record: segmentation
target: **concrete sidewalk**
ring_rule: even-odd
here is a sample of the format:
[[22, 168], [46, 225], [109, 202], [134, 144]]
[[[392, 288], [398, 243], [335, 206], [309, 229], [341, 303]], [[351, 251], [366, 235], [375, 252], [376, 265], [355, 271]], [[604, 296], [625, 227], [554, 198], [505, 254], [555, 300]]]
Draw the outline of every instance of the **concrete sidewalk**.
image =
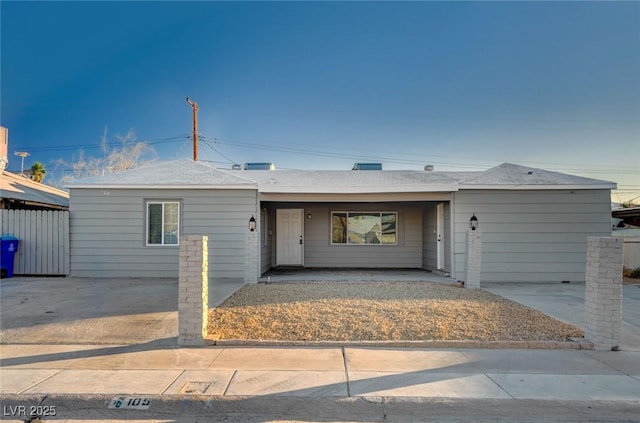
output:
[[152, 342], [147, 344], [120, 346], [84, 345], [0, 345], [0, 393], [16, 395], [92, 395], [96, 394], [169, 396], [174, 395], [257, 396], [274, 395], [304, 397], [380, 397], [575, 400], [579, 399], [636, 401], [640, 400], [640, 352], [603, 352], [580, 350], [407, 349], [340, 347], [330, 348], [254, 347], [215, 347], [192, 349], [168, 348]]

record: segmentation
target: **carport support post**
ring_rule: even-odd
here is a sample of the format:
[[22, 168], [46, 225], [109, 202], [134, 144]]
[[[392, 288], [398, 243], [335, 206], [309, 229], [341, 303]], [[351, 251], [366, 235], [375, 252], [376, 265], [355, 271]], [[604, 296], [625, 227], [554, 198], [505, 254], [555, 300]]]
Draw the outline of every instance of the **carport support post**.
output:
[[245, 268], [244, 283], [247, 284], [251, 283], [254, 284], [258, 282], [258, 264], [259, 266], [258, 257], [258, 231], [256, 230], [252, 231], [248, 230], [245, 240]]
[[466, 257], [466, 278], [464, 282], [465, 288], [474, 289], [479, 289], [481, 282], [481, 257], [482, 243], [480, 231], [478, 229], [474, 230], [467, 230]]
[[179, 289], [178, 320], [179, 329], [178, 346], [200, 346], [205, 344], [204, 338], [207, 334], [208, 318], [208, 236], [189, 235], [180, 237], [179, 266]]
[[586, 321], [585, 338], [594, 343], [594, 350], [618, 350], [622, 319], [622, 301], [623, 239], [611, 237], [589, 237], [587, 244], [586, 282], [585, 297], [585, 313]]

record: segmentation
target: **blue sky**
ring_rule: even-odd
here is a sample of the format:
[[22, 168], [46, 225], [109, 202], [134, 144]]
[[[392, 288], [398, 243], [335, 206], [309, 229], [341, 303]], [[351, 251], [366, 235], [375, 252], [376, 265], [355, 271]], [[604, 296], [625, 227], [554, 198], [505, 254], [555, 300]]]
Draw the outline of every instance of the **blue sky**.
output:
[[82, 148], [86, 155], [96, 155], [105, 126], [112, 137], [134, 129], [139, 139], [151, 143], [161, 159], [191, 157], [191, 109], [184, 100], [187, 96], [199, 103], [200, 158], [228, 168], [232, 162], [272, 161], [280, 168], [313, 169], [350, 169], [354, 161], [382, 161], [385, 169], [421, 169], [431, 163], [438, 170], [482, 170], [506, 161], [617, 182], [620, 189], [613, 198], [627, 199], [640, 195], [640, 2], [191, 2], [1, 2], [1, 125], [9, 128], [9, 170], [21, 168], [14, 151], [29, 151], [24, 167], [41, 160], [50, 171], [48, 180], [59, 178], [65, 169], [54, 166], [55, 159], [74, 160]]

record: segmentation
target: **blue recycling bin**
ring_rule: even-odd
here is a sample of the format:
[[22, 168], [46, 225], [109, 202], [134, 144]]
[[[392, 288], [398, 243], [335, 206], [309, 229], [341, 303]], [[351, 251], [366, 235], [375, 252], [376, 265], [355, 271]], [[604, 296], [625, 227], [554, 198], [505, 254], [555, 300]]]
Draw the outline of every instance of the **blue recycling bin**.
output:
[[11, 236], [6, 236], [4, 235], [0, 237], [0, 278], [13, 278], [15, 254], [18, 252], [19, 241], [17, 237]]

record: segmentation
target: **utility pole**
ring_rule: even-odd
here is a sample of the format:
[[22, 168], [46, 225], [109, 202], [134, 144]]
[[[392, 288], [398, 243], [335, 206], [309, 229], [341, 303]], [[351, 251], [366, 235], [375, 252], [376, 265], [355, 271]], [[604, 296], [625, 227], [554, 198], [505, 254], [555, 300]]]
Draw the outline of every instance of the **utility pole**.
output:
[[24, 159], [30, 155], [28, 152], [15, 152], [14, 154], [17, 156], [21, 157], [21, 175], [24, 175]]
[[198, 105], [187, 97], [186, 102], [192, 107], [193, 113], [193, 160], [198, 162], [198, 134], [197, 117], [197, 113], [199, 109]]

